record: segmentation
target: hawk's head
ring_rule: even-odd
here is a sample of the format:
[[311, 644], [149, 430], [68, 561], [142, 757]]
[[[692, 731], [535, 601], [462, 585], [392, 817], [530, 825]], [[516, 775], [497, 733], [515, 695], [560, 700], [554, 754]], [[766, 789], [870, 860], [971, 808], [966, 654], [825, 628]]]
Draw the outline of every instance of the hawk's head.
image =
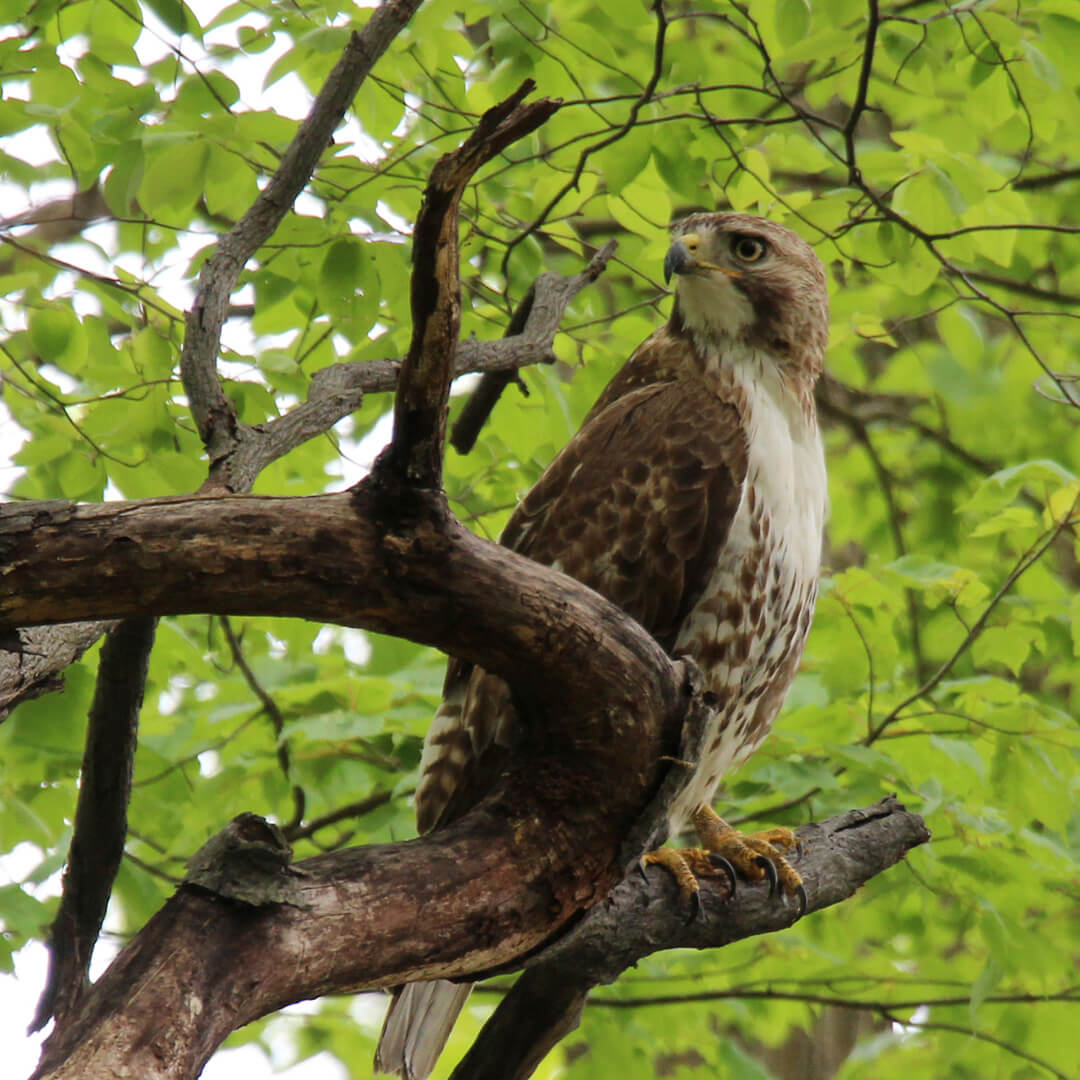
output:
[[706, 213], [693, 215], [673, 225], [673, 242], [664, 263], [665, 280], [677, 275], [672, 325], [690, 332], [699, 343], [725, 349], [738, 342], [766, 352], [790, 372], [814, 378], [820, 373], [828, 335], [828, 300], [824, 267], [809, 245], [793, 231], [763, 218], [741, 213]]

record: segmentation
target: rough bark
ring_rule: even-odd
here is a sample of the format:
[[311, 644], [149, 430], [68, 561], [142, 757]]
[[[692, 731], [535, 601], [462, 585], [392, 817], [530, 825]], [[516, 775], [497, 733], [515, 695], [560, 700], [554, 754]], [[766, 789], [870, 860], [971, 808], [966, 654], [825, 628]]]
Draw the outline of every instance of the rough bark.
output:
[[[271, 829], [251, 814], [239, 819], [198, 869], [199, 884], [187, 883], [125, 950], [84, 1001], [81, 1014], [62, 1040], [51, 1044], [36, 1077], [89, 1079], [113, 1075], [118, 1063], [146, 1080], [193, 1078], [223, 1038], [237, 1027], [293, 1001], [321, 994], [374, 988], [420, 978], [475, 975], [512, 964], [557, 929], [551, 910], [560, 905], [564, 917], [603, 892], [595, 861], [565, 865], [535, 854], [552, 851], [550, 838], [537, 836], [538, 814], [549, 824], [551, 810], [519, 775], [470, 815], [432, 837], [401, 844], [355, 849], [287, 865], [287, 850]], [[705, 882], [705, 918], [689, 923], [669, 877], [658, 871], [643, 879], [634, 871], [565, 938], [535, 956], [455, 1074], [458, 1080], [516, 1080], [527, 1076], [553, 1042], [574, 1027], [589, 987], [610, 980], [643, 955], [669, 947], [713, 947], [789, 925], [795, 919], [795, 907], [768, 898], [766, 887], [745, 885], [729, 901], [724, 882]], [[799, 830], [805, 844], [797, 865], [806, 882], [810, 912], [840, 901], [928, 836], [921, 820], [891, 800]], [[527, 804], [513, 809], [502, 796], [510, 789]]]
[[[204, 885], [185, 885], [86, 994], [72, 1019], [49, 1045], [37, 1076], [94, 1078], [122, 1067], [145, 1078], [193, 1076], [230, 1030], [293, 1001], [326, 993], [385, 986], [419, 978], [470, 975], [508, 964], [540, 946], [572, 916], [604, 895], [618, 881], [620, 844], [656, 783], [664, 735], [691, 702], [690, 683], [660, 654], [651, 665], [632, 649], [621, 658], [607, 655], [603, 690], [590, 684], [587, 703], [562, 700], [559, 708], [544, 707], [543, 714], [570, 718], [569, 731], [557, 724], [529, 730], [526, 753], [510, 768], [492, 795], [454, 826], [418, 841], [356, 849], [308, 860], [287, 871], [266, 856], [271, 838], [257, 831], [249, 839], [258, 846], [253, 873], [277, 884], [260, 895], [284, 898], [256, 906], [210, 894]], [[521, 695], [525, 716], [539, 716], [539, 696]], [[629, 637], [647, 637], [623, 616]], [[560, 677], [546, 676], [566, 689], [567, 671], [560, 668]]]
[[[703, 881], [703, 917], [687, 921], [674, 883], [668, 874], [654, 870], [647, 877], [631, 872], [604, 901], [595, 906], [567, 936], [527, 962], [525, 972], [501, 1003], [453, 1074], [453, 1080], [525, 1080], [554, 1045], [577, 1026], [588, 992], [596, 985], [613, 982], [626, 969], [652, 953], [669, 948], [718, 948], [744, 938], [785, 928], [798, 919], [794, 903], [769, 898], [767, 887], [741, 885], [733, 899], [723, 878]], [[801, 851], [792, 861], [804, 879], [807, 895], [806, 916], [851, 897], [866, 881], [901, 860], [911, 848], [931, 838], [922, 820], [891, 796], [864, 810], [854, 810], [797, 830]]]
[[110, 622], [91, 622], [10, 630], [0, 639], [0, 722], [20, 703], [63, 688], [63, 671], [74, 662], [104, 634], [112, 627]]
[[[375, 475], [350, 492], [299, 498], [248, 496], [191, 496], [80, 506], [61, 501], [0, 506], [0, 555], [7, 567], [0, 581], [0, 629], [80, 618], [197, 613], [299, 617], [392, 633], [439, 647], [539, 689], [549, 684], [550, 673], [529, 670], [541, 658], [557, 667], [568, 660], [580, 673], [624, 648], [645, 663], [667, 662], [660, 648], [622, 612], [579, 583], [469, 533], [450, 514], [441, 495], [385, 484]], [[604, 639], [617, 630], [624, 633], [622, 645], [613, 649]]]

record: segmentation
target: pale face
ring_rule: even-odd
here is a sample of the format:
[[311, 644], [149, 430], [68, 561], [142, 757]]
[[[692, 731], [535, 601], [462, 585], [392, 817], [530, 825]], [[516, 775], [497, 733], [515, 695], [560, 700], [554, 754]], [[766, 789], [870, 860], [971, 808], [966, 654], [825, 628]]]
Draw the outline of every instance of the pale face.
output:
[[796, 233], [771, 221], [744, 214], [699, 214], [678, 223], [673, 230], [673, 242], [665, 262], [665, 277], [676, 275], [677, 315], [692, 333], [719, 347], [738, 342], [767, 351], [782, 363], [819, 371], [828, 330], [828, 304], [824, 268], [811, 248]]

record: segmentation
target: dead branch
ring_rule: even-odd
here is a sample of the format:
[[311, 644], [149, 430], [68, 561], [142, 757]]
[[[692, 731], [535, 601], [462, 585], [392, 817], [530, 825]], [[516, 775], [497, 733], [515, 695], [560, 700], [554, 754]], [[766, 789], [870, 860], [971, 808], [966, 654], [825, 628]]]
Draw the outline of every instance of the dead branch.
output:
[[442, 156], [430, 175], [413, 238], [413, 271], [411, 285], [412, 337], [409, 352], [402, 367], [395, 399], [393, 440], [383, 458], [385, 470], [400, 481], [425, 488], [440, 485], [448, 395], [460, 326], [458, 207], [462, 193], [476, 171], [506, 147], [542, 125], [560, 106], [547, 98], [524, 106], [521, 102], [536, 86], [527, 79], [511, 97], [486, 112], [475, 130], [456, 152]]
[[[246, 214], [223, 239], [200, 273], [198, 297], [187, 316], [185, 341], [181, 361], [181, 374], [192, 412], [210, 458], [212, 477], [216, 463], [230, 452], [243, 429], [220, 384], [216, 368], [222, 326], [227, 316], [230, 296], [243, 267], [276, 228], [310, 178], [333, 133], [374, 64], [419, 7], [422, 0], [387, 0], [374, 10], [361, 32], [352, 34], [342, 56], [325, 83], [275, 173]], [[228, 488], [227, 477], [217, 481]]]
[[49, 975], [30, 1029], [39, 1031], [53, 1015], [62, 1024], [87, 986], [91, 956], [102, 925], [127, 836], [127, 810], [130, 798], [138, 723], [156, 620], [144, 617], [125, 620], [109, 632], [101, 654], [95, 697], [90, 709], [87, 742], [80, 773], [80, 786], [60, 908], [49, 933]]
[[62, 672], [73, 663], [105, 633], [112, 627], [109, 622], [78, 622], [65, 625], [31, 627], [9, 631], [0, 642], [0, 723], [20, 703], [63, 688]]
[[[768, 897], [768, 887], [741, 885], [736, 896], [729, 897], [726, 879], [704, 881], [704, 917], [688, 922], [671, 876], [654, 870], [647, 878], [632, 872], [565, 937], [526, 963], [525, 971], [494, 1013], [453, 1075], [453, 1080], [525, 1080], [553, 1046], [577, 1026], [589, 991], [597, 985], [614, 982], [623, 971], [652, 953], [671, 948], [718, 948], [752, 936], [784, 929], [797, 919], [794, 906]], [[864, 810], [854, 810], [797, 830], [802, 849], [794, 862], [807, 885], [808, 915], [849, 898], [868, 880], [900, 861], [911, 848], [930, 840], [920, 815], [909, 813], [892, 795]]]
[[[570, 278], [549, 274], [541, 275], [514, 312], [506, 333], [507, 339], [532, 332], [550, 341], [557, 330], [566, 306], [573, 297], [602, 273], [618, 246], [615, 240], [609, 240], [593, 257], [583, 272]], [[459, 453], [466, 454], [471, 450], [483, 426], [505, 388], [516, 376], [512, 369], [487, 372], [476, 387], [455, 423], [451, 436], [451, 443]]]
[[[327, 992], [488, 970], [536, 948], [578, 911], [604, 895], [620, 877], [619, 846], [659, 780], [661, 761], [690, 698], [681, 671], [633, 621], [580, 584], [473, 536], [452, 521], [439, 494], [422, 492], [391, 507], [369, 483], [354, 493], [305, 499], [206, 497], [58, 510], [57, 526], [38, 519], [34, 545], [58, 569], [57, 552], [84, 549], [80, 572], [51, 582], [31, 603], [65, 607], [85, 605], [297, 614], [390, 632], [440, 645], [503, 675], [517, 689], [527, 723], [527, 760], [514, 763], [492, 795], [453, 827], [409, 844], [355, 850], [301, 864], [302, 903], [250, 912], [187, 888], [170, 902], [86, 995], [71, 1022], [50, 1045], [39, 1075], [94, 1077], [122, 1063], [143, 1077], [192, 1077], [229, 1030], [294, 1000]], [[28, 544], [9, 554], [21, 590], [29, 577]], [[134, 571], [131, 589], [117, 587]], [[170, 565], [169, 580], [153, 584]]]

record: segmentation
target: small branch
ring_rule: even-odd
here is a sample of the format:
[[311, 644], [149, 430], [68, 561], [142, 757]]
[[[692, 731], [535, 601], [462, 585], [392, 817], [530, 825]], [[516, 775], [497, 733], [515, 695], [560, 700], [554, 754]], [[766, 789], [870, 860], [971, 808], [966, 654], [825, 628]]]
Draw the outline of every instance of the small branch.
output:
[[[498, 1007], [453, 1075], [453, 1080], [525, 1080], [552, 1046], [577, 1026], [587, 994], [594, 986], [612, 982], [627, 968], [656, 951], [672, 948], [717, 948], [748, 937], [783, 929], [795, 921], [795, 907], [769, 897], [767, 886], [742, 885], [736, 897], [728, 898], [724, 879], [703, 880], [704, 917], [687, 922], [675, 885], [667, 874], [652, 872], [646, 881], [634, 870], [565, 937], [526, 963], [524, 973]], [[930, 839], [924, 823], [891, 796], [864, 810], [851, 811], [797, 830], [802, 850], [793, 862], [806, 883], [809, 914], [847, 899], [864, 883], [902, 859], [910, 849]]]
[[[730, 989], [681, 994], [602, 999], [591, 999], [592, 1006], [616, 1009], [626, 1009], [737, 1000], [764, 1000], [791, 1001], [850, 1010], [912, 1010], [920, 1008], [958, 1007], [971, 1009], [971, 994], [946, 997], [909, 998], [896, 1001], [868, 1000], [843, 996], [787, 991], [776, 989], [759, 990], [732, 986]], [[1071, 988], [1058, 993], [1039, 994], [1023, 993], [989, 995], [981, 999], [981, 1004], [1044, 1004], [1056, 1002], [1080, 1003], [1080, 995]]]
[[279, 168], [242, 219], [223, 237], [216, 251], [201, 270], [198, 296], [187, 316], [187, 329], [181, 360], [181, 375], [195, 421], [207, 449], [213, 474], [215, 463], [228, 452], [241, 429], [238, 419], [221, 386], [216, 369], [222, 327], [227, 316], [230, 295], [245, 264], [273, 232], [309, 180], [334, 131], [372, 67], [421, 4], [421, 0], [383, 0], [360, 32], [354, 33], [282, 159]]
[[950, 438], [947, 432], [936, 429], [916, 419], [914, 412], [920, 406], [929, 405], [929, 400], [913, 395], [868, 392], [843, 383], [827, 374], [818, 383], [816, 390], [816, 403], [823, 419], [831, 419], [853, 429], [858, 425], [865, 427], [879, 422], [910, 429], [922, 437], [935, 443], [966, 466], [984, 475], [990, 475], [1003, 467], [1002, 463], [976, 455]]
[[394, 791], [378, 791], [364, 799], [352, 803], [300, 825], [282, 827], [282, 831], [289, 841], [309, 838], [322, 829], [348, 819], [361, 817], [386, 804], [394, 798]]
[[525, 106], [521, 102], [536, 86], [528, 79], [514, 94], [484, 114], [473, 133], [458, 149], [443, 156], [431, 171], [413, 236], [413, 265], [411, 285], [412, 340], [401, 371], [395, 403], [393, 440], [381, 466], [398, 480], [417, 486], [434, 488], [440, 486], [447, 400], [460, 328], [460, 296], [458, 214], [460, 198], [476, 171], [508, 146], [541, 126], [560, 106], [547, 98]]
[[514, 249], [542, 226], [555, 207], [570, 191], [576, 189], [589, 157], [593, 154], [620, 140], [633, 130], [642, 109], [653, 98], [663, 72], [663, 63], [668, 21], [662, 0], [653, 0], [652, 6], [657, 22], [654, 40], [653, 67], [648, 83], [637, 98], [632, 103], [625, 122], [609, 135], [584, 148], [579, 156], [573, 173], [560, 190], [553, 195], [547, 204], [527, 227], [507, 244], [501, 264], [503, 277], [509, 279], [509, 259]]
[[930, 694], [949, 674], [959, 659], [974, 643], [985, 628], [991, 615], [1019, 578], [1042, 558], [1063, 532], [1074, 524], [1073, 516], [1080, 504], [1080, 495], [1059, 522], [1024, 553], [1002, 584], [987, 603], [982, 612], [952, 654], [931, 677], [895, 706], [876, 726], [872, 727], [864, 741], [864, 745], [870, 745], [880, 737], [884, 731], [901, 717], [905, 709], [918, 700]]
[[845, 145], [845, 158], [849, 173], [849, 182], [853, 184], [859, 183], [860, 174], [857, 162], [855, 142], [855, 133], [860, 118], [867, 107], [867, 97], [873, 66], [877, 34], [880, 23], [880, 16], [877, 0], [868, 0], [868, 22], [865, 42], [856, 95], [842, 133]]
[[[337, 363], [313, 373], [307, 401], [293, 408], [289, 413], [258, 427], [243, 430], [232, 449], [219, 462], [219, 470], [229, 476], [229, 490], [239, 493], [249, 489], [263, 468], [305, 442], [321, 434], [360, 407], [366, 394], [395, 391], [403, 359]], [[534, 299], [521, 321], [513, 317], [503, 340], [481, 341], [471, 337], [457, 344], [452, 376], [483, 372], [481, 387], [497, 381], [504, 387], [521, 367], [555, 361], [552, 342], [567, 307], [574, 297], [603, 271], [615, 248], [615, 241], [610, 241], [591, 261], [582, 273], [568, 277], [544, 272], [529, 290]], [[455, 438], [464, 418], [463, 413], [455, 427]], [[487, 412], [478, 420], [481, 427]]]
[[284, 728], [284, 718], [276, 702], [259, 681], [246, 659], [239, 639], [233, 630], [230, 619], [223, 615], [220, 620], [232, 658], [248, 686], [258, 699], [273, 728], [277, 759], [284, 778], [290, 787], [294, 808], [293, 819], [284, 827], [285, 831], [300, 824], [304, 816], [306, 797], [303, 788], [293, 781], [289, 746], [283, 736]]
[[1015, 180], [1010, 186], [1015, 190], [1037, 190], [1080, 178], [1080, 168], [1070, 168], [1034, 176], [1022, 177]]
[[50, 931], [48, 977], [30, 1031], [40, 1030], [54, 1015], [61, 1026], [73, 1014], [86, 987], [92, 952], [102, 925], [114, 881], [123, 856], [138, 726], [156, 620], [141, 617], [125, 620], [109, 633], [101, 653], [95, 696], [91, 707], [71, 844], [64, 876], [60, 908]]
[[1065, 305], [1072, 307], [1080, 306], [1080, 294], [1066, 293], [1058, 290], [1041, 287], [1029, 281], [983, 271], [965, 270], [963, 274], [965, 278], [1001, 288], [1014, 293], [1051, 303]]
[[[563, 277], [548, 272], [541, 275], [514, 312], [507, 330], [507, 339], [516, 335], [551, 342], [567, 306], [576, 295], [602, 273], [616, 250], [617, 242], [610, 239], [593, 257], [583, 272], [572, 277]], [[469, 452], [505, 388], [515, 377], [511, 371], [485, 374], [453, 426], [450, 442], [463, 455]]]

